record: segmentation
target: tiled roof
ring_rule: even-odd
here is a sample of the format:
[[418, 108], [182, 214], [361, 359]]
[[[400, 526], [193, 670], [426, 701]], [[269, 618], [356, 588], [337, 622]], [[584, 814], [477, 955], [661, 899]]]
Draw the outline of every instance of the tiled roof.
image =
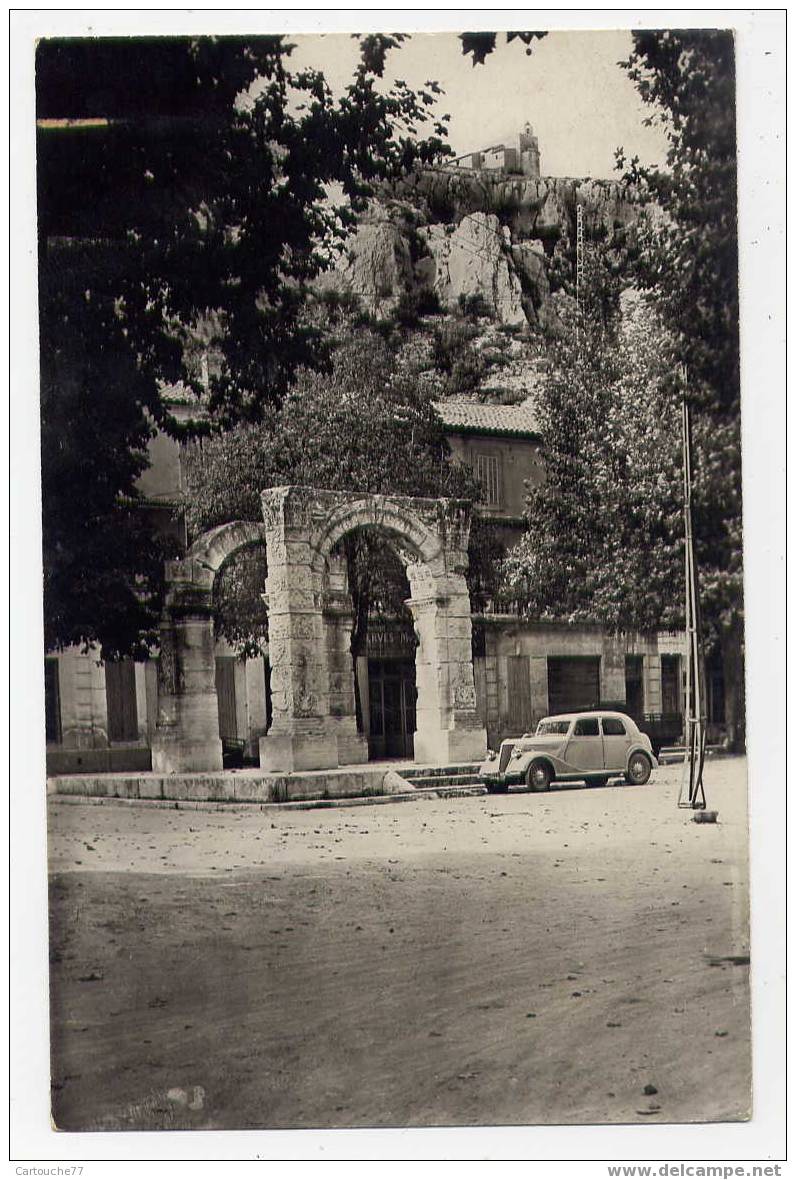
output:
[[435, 407], [447, 429], [470, 433], [539, 437], [539, 428], [532, 406], [527, 403], [511, 405], [487, 404], [463, 401], [435, 401]]

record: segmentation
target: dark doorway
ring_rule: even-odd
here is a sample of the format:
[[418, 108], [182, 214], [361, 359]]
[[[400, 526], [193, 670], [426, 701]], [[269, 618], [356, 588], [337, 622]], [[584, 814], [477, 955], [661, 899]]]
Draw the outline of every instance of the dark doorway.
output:
[[633, 717], [641, 716], [644, 710], [643, 661], [643, 657], [628, 655], [625, 659], [625, 691], [627, 711]]
[[134, 742], [138, 737], [137, 702], [135, 674], [135, 663], [130, 659], [125, 658], [119, 661], [108, 661], [105, 665], [105, 676], [108, 734], [109, 742]]
[[507, 656], [508, 688], [508, 726], [510, 735], [518, 735], [528, 731], [531, 727], [530, 660], [529, 656], [519, 655]]
[[45, 709], [46, 743], [61, 743], [61, 713], [58, 660], [54, 657], [49, 657], [44, 660], [45, 682]]
[[600, 657], [548, 657], [548, 693], [549, 713], [554, 714], [593, 708], [600, 697]]
[[675, 714], [681, 712], [680, 699], [680, 657], [676, 655], [662, 655], [661, 660], [661, 682], [662, 712], [666, 714]]
[[372, 760], [386, 758], [414, 758], [413, 738], [416, 725], [416, 693], [414, 660], [385, 658], [368, 660], [370, 731], [368, 736], [369, 756]]
[[219, 735], [222, 740], [231, 740], [235, 742], [238, 738], [237, 707], [235, 677], [236, 657], [224, 656], [217, 656], [215, 660], [215, 678], [218, 707]]
[[706, 663], [707, 718], [710, 723], [716, 725], [723, 725], [725, 721], [725, 691], [723, 669], [720, 655], [714, 653]]

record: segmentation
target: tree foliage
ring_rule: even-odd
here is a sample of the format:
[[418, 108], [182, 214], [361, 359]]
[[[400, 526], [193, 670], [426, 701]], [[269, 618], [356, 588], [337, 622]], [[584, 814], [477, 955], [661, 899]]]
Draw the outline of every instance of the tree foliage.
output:
[[[362, 39], [361, 61], [342, 97], [335, 98], [320, 71], [289, 69], [291, 46], [282, 36], [45, 40], [37, 48], [38, 169], [43, 443], [45, 604], [48, 645], [98, 641], [109, 650], [132, 650], [151, 633], [158, 589], [150, 567], [158, 548], [153, 533], [147, 547], [145, 516], [134, 516], [135, 478], [143, 470], [145, 442], [153, 424], [177, 436], [227, 427], [274, 413], [299, 369], [328, 363], [328, 351], [317, 327], [302, 314], [306, 286], [329, 261], [373, 183], [442, 152], [445, 127], [434, 120], [435, 83], [414, 92], [401, 81], [388, 90], [377, 85], [387, 52], [402, 38], [376, 34]], [[202, 398], [206, 412], [187, 428], [172, 416], [168, 394], [180, 386]], [[327, 195], [335, 182], [342, 194], [335, 205]]]
[[[336, 99], [320, 70], [289, 70], [291, 47], [284, 37], [136, 39], [93, 48], [96, 42], [42, 42], [37, 54], [41, 107], [54, 89], [50, 75], [60, 66], [59, 76], [83, 67], [97, 107], [109, 85], [121, 106], [121, 119], [102, 131], [94, 159], [110, 206], [106, 228], [129, 243], [127, 262], [115, 275], [116, 306], [142, 369], [157, 380], [181, 380], [204, 395], [213, 420], [225, 427], [241, 419], [257, 420], [263, 405], [280, 401], [298, 368], [317, 360], [317, 335], [301, 314], [306, 283], [330, 263], [329, 245], [339, 240], [371, 190], [371, 183], [397, 174], [442, 152], [445, 128], [431, 113], [439, 87], [430, 82], [416, 93], [400, 81], [385, 93], [376, 85], [387, 51], [401, 39], [375, 34], [362, 41], [362, 57], [348, 88]], [[191, 328], [211, 315], [217, 329], [206, 343], [216, 359], [205, 390], [175, 344], [175, 327]], [[121, 60], [131, 55], [147, 76], [155, 66], [167, 74], [155, 111], [131, 98], [132, 113], [125, 110], [116, 69], [129, 81], [130, 66]], [[151, 408], [155, 419], [176, 430], [165, 405], [155, 400]], [[336, 204], [328, 199], [327, 186], [337, 182], [344, 198]], [[46, 152], [42, 196], [53, 196], [48, 184]], [[49, 173], [51, 183], [61, 179], [57, 169]], [[179, 109], [168, 110], [169, 97]]]
[[127, 653], [142, 655], [156, 636], [164, 558], [174, 555], [164, 535], [154, 530], [135, 483], [148, 464], [147, 446], [153, 431], [147, 412], [149, 386], [136, 365], [110, 301], [95, 298], [95, 276], [113, 262], [108, 252], [87, 245], [64, 258], [51, 250], [50, 267], [63, 266], [58, 283], [49, 286], [41, 301], [40, 328], [43, 342], [40, 366], [45, 648], [74, 644], [98, 644], [104, 659]]
[[[260, 491], [265, 487], [294, 484], [345, 491], [478, 498], [478, 486], [468, 469], [452, 462], [442, 425], [430, 398], [396, 368], [395, 352], [378, 332], [362, 329], [344, 336], [334, 352], [330, 373], [302, 370], [280, 408], [271, 408], [260, 423], [241, 425], [218, 436], [189, 444], [186, 450], [187, 516], [193, 534], [234, 519], [260, 519]], [[380, 603], [401, 614], [405, 593], [403, 578], [393, 576], [394, 563], [385, 553], [391, 542], [368, 531], [353, 535], [346, 546], [350, 584], [355, 603], [354, 647], [363, 640], [370, 606]], [[229, 599], [226, 615], [219, 618], [220, 630], [247, 651], [245, 634], [251, 614], [244, 602], [242, 617]], [[261, 634], [265, 623], [261, 609], [257, 623]]]
[[[461, 33], [459, 38], [462, 45], [462, 52], [465, 56], [472, 55], [472, 66], [483, 64], [487, 56], [496, 48], [498, 41], [498, 34], [494, 32], [481, 31]], [[507, 45], [516, 39], [526, 45], [526, 55], [531, 55], [533, 42], [543, 38], [547, 35], [545, 31], [508, 31], [505, 35]]]
[[663, 218], [651, 219], [643, 241], [637, 279], [650, 293], [687, 374], [687, 395], [693, 411], [694, 455], [694, 530], [704, 619], [708, 626], [708, 641], [718, 644], [723, 658], [728, 724], [731, 740], [740, 745], [743, 739], [743, 607], [739, 325], [737, 229], [737, 179], [734, 42], [730, 30], [666, 30], [635, 33], [633, 51], [625, 66], [651, 111], [650, 120], [662, 123], [669, 139], [666, 169], [641, 168], [631, 160], [631, 174], [665, 213]]
[[628, 302], [625, 316], [610, 308], [617, 281], [604, 270], [597, 252], [590, 253], [585, 268], [585, 285], [589, 294], [580, 319], [569, 304], [567, 330], [552, 345], [551, 365], [538, 392], [536, 411], [544, 444], [545, 482], [527, 492], [526, 507], [527, 532], [505, 560], [503, 600], [530, 616], [598, 623], [614, 629], [642, 629], [681, 625], [682, 499], [679, 471], [679, 419], [664, 390], [668, 361], [665, 335], [650, 309], [641, 302]]
[[[644, 167], [618, 149], [617, 164], [647, 198], [649, 213], [631, 280], [646, 291], [671, 342], [672, 367], [664, 383], [670, 409], [679, 403], [684, 388], [678, 374], [686, 372], [688, 396], [693, 412], [694, 526], [703, 613], [709, 640], [720, 648], [724, 665], [727, 722], [731, 742], [739, 747], [743, 741], [743, 607], [737, 223], [737, 179], [734, 40], [731, 30], [660, 30], [634, 32], [632, 53], [623, 65], [650, 111], [648, 122], [662, 125], [668, 137], [667, 159], [661, 167]], [[494, 35], [481, 35], [473, 61], [482, 61], [496, 46]]]

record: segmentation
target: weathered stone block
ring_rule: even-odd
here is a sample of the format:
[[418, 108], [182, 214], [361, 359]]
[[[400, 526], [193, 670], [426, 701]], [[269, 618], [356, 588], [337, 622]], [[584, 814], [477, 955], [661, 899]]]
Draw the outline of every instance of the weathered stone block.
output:
[[288, 771], [334, 767], [338, 765], [337, 743], [335, 737], [326, 733], [308, 736], [299, 734], [288, 736], [273, 735], [273, 730], [260, 740], [260, 765], [262, 769], [270, 771]]
[[196, 771], [222, 770], [222, 745], [220, 739], [178, 738], [164, 737], [157, 729], [152, 746], [152, 770], [158, 774], [167, 775]]

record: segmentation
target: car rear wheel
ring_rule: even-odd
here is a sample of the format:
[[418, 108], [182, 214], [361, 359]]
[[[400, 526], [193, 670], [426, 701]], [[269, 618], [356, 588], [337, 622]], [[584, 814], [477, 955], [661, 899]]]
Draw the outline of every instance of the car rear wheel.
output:
[[588, 786], [599, 787], [603, 787], [607, 786], [609, 779], [607, 775], [596, 775], [594, 776], [590, 776], [586, 781]]
[[627, 782], [634, 785], [644, 785], [649, 779], [652, 767], [650, 760], [643, 752], [636, 752], [631, 755], [625, 776]]
[[531, 790], [540, 792], [548, 790], [551, 782], [552, 776], [549, 764], [543, 761], [538, 760], [531, 763], [526, 774], [526, 784]]

